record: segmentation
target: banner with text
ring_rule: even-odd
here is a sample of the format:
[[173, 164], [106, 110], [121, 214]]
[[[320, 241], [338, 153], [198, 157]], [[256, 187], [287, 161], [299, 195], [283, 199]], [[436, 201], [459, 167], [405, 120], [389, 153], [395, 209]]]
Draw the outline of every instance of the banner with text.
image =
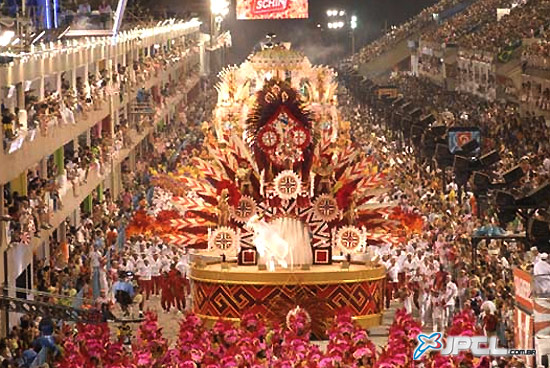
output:
[[308, 0], [237, 0], [236, 11], [237, 19], [241, 20], [262, 19], [301, 19], [308, 18]]

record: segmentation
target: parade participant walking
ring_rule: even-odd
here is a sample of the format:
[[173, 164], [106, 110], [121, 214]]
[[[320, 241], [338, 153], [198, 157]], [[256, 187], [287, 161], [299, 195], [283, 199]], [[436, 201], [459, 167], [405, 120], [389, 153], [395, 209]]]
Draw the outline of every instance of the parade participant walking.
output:
[[433, 329], [434, 332], [440, 332], [445, 331], [445, 305], [446, 303], [444, 297], [437, 288], [432, 289], [431, 302], [432, 317]]
[[150, 264], [150, 270], [152, 282], [152, 288], [151, 293], [154, 295], [159, 295], [160, 293], [162, 276], [161, 274], [162, 266], [162, 262], [156, 252], [156, 249], [152, 249], [155, 247], [151, 247], [147, 248], [153, 252], [148, 259]]
[[396, 258], [392, 257], [385, 263], [387, 274], [387, 280], [388, 280], [386, 288], [386, 308], [389, 308], [391, 300], [392, 302], [394, 292], [397, 290], [399, 279], [398, 280], [399, 268], [396, 262]]
[[450, 326], [454, 313], [456, 304], [456, 300], [458, 296], [458, 289], [456, 284], [452, 280], [451, 275], [446, 275], [446, 287], [444, 296], [445, 300], [445, 326]]
[[149, 300], [152, 290], [153, 285], [151, 273], [151, 268], [148, 259], [140, 259], [137, 264], [136, 268], [138, 273], [137, 272], [138, 278], [138, 283], [145, 296], [145, 300]]
[[420, 312], [420, 316], [421, 326], [424, 326], [428, 324], [429, 311], [431, 310], [432, 298], [431, 292], [432, 286], [431, 280], [426, 276], [424, 275], [419, 286], [419, 296]]
[[173, 283], [177, 281], [174, 276], [171, 269], [170, 272], [163, 272], [160, 277], [161, 295], [161, 306], [165, 312], [169, 312], [172, 306], [176, 306], [174, 293], [177, 288], [177, 286]]

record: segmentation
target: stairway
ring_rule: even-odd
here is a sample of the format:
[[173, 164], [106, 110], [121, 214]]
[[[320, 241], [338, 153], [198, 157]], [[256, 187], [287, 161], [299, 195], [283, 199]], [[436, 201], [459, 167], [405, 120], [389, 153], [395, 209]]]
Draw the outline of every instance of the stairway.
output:
[[383, 54], [364, 64], [360, 65], [359, 69], [359, 73], [372, 78], [381, 77], [385, 75], [390, 74], [393, 68], [409, 57], [410, 59], [411, 51], [408, 47], [408, 40], [405, 39]]

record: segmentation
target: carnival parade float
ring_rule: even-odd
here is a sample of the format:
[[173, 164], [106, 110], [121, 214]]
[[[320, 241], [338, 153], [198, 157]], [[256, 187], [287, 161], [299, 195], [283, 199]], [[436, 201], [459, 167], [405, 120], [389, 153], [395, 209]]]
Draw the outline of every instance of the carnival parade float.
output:
[[373, 159], [355, 147], [349, 132], [349, 124], [342, 119], [337, 107], [337, 85], [334, 72], [328, 67], [312, 65], [301, 53], [282, 45], [263, 49], [250, 56], [241, 66], [226, 69], [220, 74], [217, 105], [211, 122], [205, 122], [202, 128], [205, 135], [203, 150], [192, 159], [192, 166], [181, 168], [176, 174], [160, 174], [155, 177], [155, 200], [160, 211], [167, 214], [161, 235], [166, 242], [194, 249], [191, 268], [193, 311], [206, 320], [222, 319], [236, 321], [246, 311], [279, 319], [298, 304], [316, 318], [330, 318], [343, 307], [350, 309], [355, 320], [364, 326], [380, 324], [382, 315], [386, 272], [375, 257], [374, 247], [396, 242], [394, 222], [387, 219], [393, 207], [384, 197], [388, 184]]

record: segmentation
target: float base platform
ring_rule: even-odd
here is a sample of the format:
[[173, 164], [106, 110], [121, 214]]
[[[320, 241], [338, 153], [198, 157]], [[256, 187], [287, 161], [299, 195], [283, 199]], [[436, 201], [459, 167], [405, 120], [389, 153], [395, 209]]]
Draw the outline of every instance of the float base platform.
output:
[[386, 273], [384, 267], [370, 267], [363, 265], [352, 264], [348, 269], [342, 269], [340, 264], [326, 265], [313, 265], [309, 270], [293, 269], [279, 269], [273, 272], [258, 270], [258, 266], [242, 266], [232, 265], [227, 269], [223, 269], [221, 264], [211, 264], [201, 268], [193, 264], [190, 271], [192, 286], [193, 311], [209, 325], [220, 319], [239, 323], [241, 314], [251, 311], [260, 316], [268, 316], [271, 303], [275, 300], [294, 300], [298, 294], [315, 296], [325, 302], [327, 310], [336, 312], [345, 307], [351, 310], [354, 318], [361, 326], [368, 327], [381, 324], [382, 319]]

